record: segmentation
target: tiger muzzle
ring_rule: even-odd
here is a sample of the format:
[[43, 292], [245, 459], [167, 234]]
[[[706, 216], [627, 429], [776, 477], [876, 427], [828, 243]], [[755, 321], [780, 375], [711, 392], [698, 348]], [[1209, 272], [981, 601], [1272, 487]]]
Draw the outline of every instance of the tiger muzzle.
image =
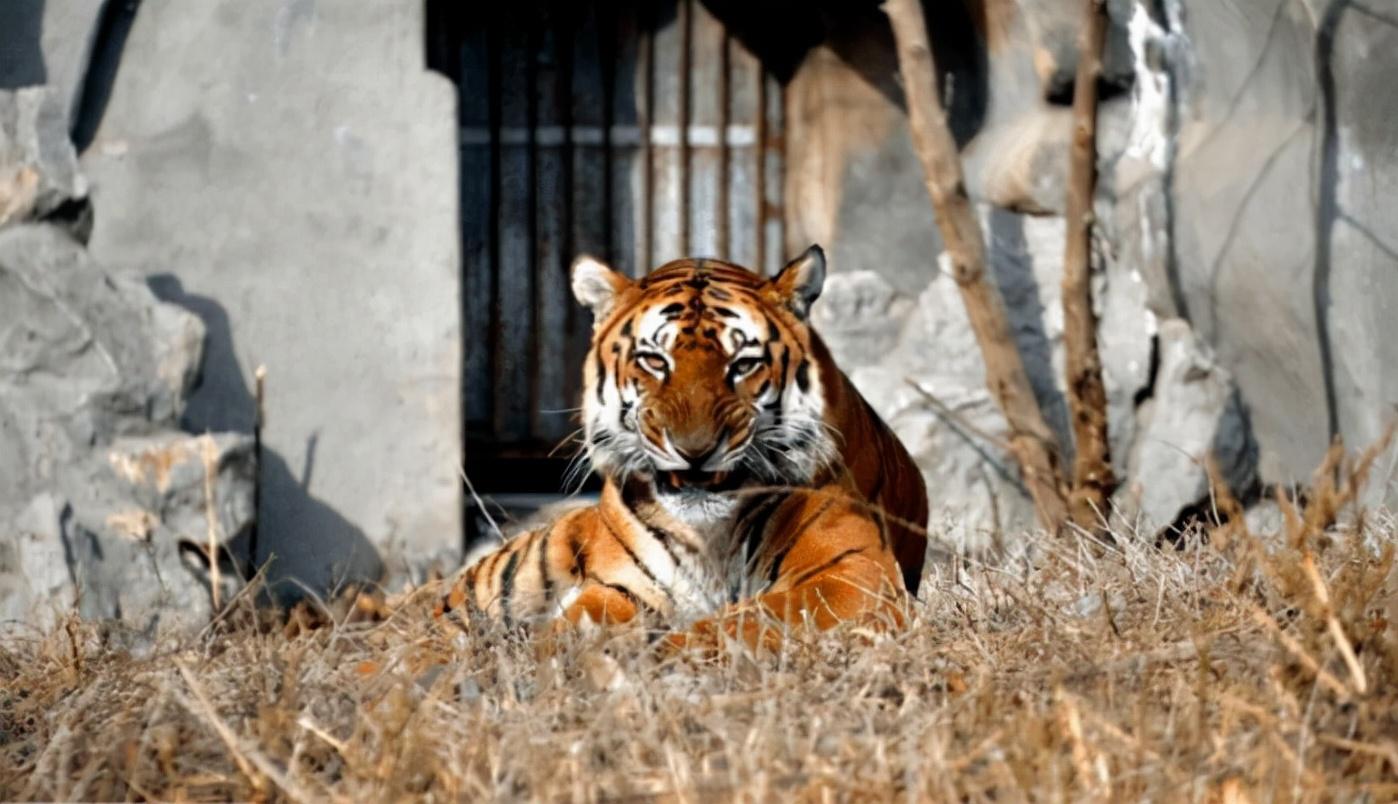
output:
[[726, 428], [717, 433], [701, 439], [674, 438], [675, 451], [690, 467], [686, 469], [665, 471], [656, 483], [662, 491], [677, 492], [687, 490], [699, 490], [713, 493], [730, 490], [738, 487], [744, 479], [740, 472], [711, 470], [705, 468], [715, 461], [727, 447], [729, 432]]
[[726, 471], [710, 472], [698, 469], [663, 472], [657, 479], [656, 486], [661, 493], [681, 493], [687, 491], [701, 491], [709, 493], [718, 493], [735, 490], [741, 486], [746, 479], [745, 473], [738, 471]]

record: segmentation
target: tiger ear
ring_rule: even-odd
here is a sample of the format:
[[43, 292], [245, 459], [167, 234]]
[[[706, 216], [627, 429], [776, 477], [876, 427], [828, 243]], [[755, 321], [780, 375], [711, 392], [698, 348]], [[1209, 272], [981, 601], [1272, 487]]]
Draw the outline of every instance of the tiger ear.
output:
[[631, 280], [590, 255], [581, 255], [574, 260], [571, 269], [571, 285], [574, 296], [578, 302], [593, 312], [595, 321], [600, 322], [611, 308], [617, 297], [632, 284]]
[[812, 245], [803, 254], [789, 262], [770, 283], [780, 300], [801, 320], [805, 320], [812, 305], [820, 295], [825, 277], [826, 265], [824, 252], [819, 245]]

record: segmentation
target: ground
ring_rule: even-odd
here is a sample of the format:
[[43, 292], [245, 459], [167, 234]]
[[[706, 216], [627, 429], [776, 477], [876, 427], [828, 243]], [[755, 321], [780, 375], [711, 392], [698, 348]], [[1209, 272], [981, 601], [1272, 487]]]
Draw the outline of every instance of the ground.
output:
[[170, 642], [139, 658], [114, 647], [93, 627], [75, 622], [46, 635], [10, 630], [0, 645], [0, 799], [297, 799], [301, 800], [702, 798], [715, 799], [1141, 800], [1392, 800], [1398, 796], [1398, 577], [1393, 562], [1398, 520], [1383, 513], [1334, 518], [1322, 497], [1275, 533], [1255, 534], [1234, 523], [1162, 545], [1126, 532], [1106, 546], [1085, 538], [1025, 540], [1033, 548], [932, 566], [907, 630], [894, 634], [847, 630], [791, 642], [781, 655], [658, 658], [642, 633], [567, 633], [549, 640], [492, 632], [462, 633], [430, 617], [429, 591], [331, 613], [335, 622], [309, 629], [300, 615], [283, 627], [239, 600], [199, 637]]

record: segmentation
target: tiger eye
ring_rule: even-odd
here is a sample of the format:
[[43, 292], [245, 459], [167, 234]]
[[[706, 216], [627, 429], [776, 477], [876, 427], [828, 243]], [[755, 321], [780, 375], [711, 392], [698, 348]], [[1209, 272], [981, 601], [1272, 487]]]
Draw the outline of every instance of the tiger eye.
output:
[[729, 369], [731, 374], [734, 379], [742, 379], [755, 372], [764, 363], [760, 358], [752, 357], [746, 357], [733, 361]]
[[651, 371], [659, 373], [663, 373], [668, 371], [668, 364], [664, 359], [654, 354], [645, 353], [637, 355], [636, 360], [644, 367]]

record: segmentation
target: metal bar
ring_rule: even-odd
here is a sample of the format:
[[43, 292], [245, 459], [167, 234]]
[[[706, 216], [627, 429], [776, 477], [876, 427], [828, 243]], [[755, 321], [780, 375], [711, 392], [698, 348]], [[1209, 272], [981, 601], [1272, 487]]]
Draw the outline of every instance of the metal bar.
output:
[[[670, 145], [651, 142], [651, 225], [650, 229], [651, 251], [646, 269], [682, 256], [686, 250], [687, 211], [684, 136], [678, 144]], [[673, 126], [682, 134], [685, 122], [687, 94], [684, 69], [687, 59], [685, 10], [686, 0], [661, 0], [653, 5], [661, 12], [658, 21], [665, 22], [654, 31], [652, 41], [652, 125]]]
[[688, 40], [685, 82], [688, 97], [686, 134], [702, 126], [715, 134], [701, 143], [686, 136], [685, 188], [686, 214], [686, 254], [698, 256], [725, 256], [723, 240], [724, 149], [720, 134], [724, 129], [726, 114], [724, 92], [724, 30], [722, 24], [703, 7], [691, 2], [687, 28]]
[[784, 93], [780, 84], [771, 74], [765, 74], [763, 82], [764, 126], [762, 165], [763, 189], [762, 217], [765, 273], [773, 276], [783, 266], [786, 253], [794, 253], [793, 245], [784, 243], [783, 182], [785, 141], [784, 122]]
[[462, 259], [463, 394], [464, 432], [470, 432], [490, 421], [492, 413], [491, 320], [492, 301], [495, 295], [493, 273], [497, 258], [492, 215], [493, 200], [496, 196], [496, 157], [491, 136], [492, 105], [498, 73], [495, 69], [486, 21], [475, 16], [469, 28], [461, 32], [458, 53], [460, 63], [460, 116], [463, 127], [481, 131], [485, 136], [469, 143], [463, 139], [460, 149], [460, 171]]
[[727, 259], [760, 272], [763, 268], [760, 250], [762, 223], [760, 215], [763, 205], [761, 179], [761, 150], [759, 146], [759, 133], [763, 127], [761, 109], [763, 74], [760, 61], [736, 40], [728, 37], [728, 93], [726, 133], [727, 160], [725, 212], [728, 232]]
[[[497, 290], [496, 344], [495, 433], [501, 440], [518, 441], [529, 435], [531, 412], [537, 401], [537, 386], [532, 366], [536, 328], [534, 230], [534, 168], [532, 136], [523, 144], [501, 144], [499, 148], [500, 192], [497, 207], [500, 256]], [[534, 114], [534, 66], [530, 57], [529, 24], [524, 15], [510, 14], [501, 36], [500, 126], [532, 128]]]
[[[609, 256], [611, 235], [611, 199], [609, 127], [612, 98], [611, 54], [603, 43], [603, 30], [610, 30], [615, 21], [604, 15], [599, 7], [607, 4], [592, 2], [578, 5], [569, 21], [569, 104], [567, 110], [571, 144], [569, 187], [569, 241], [563, 268], [565, 274], [572, 259], [580, 253]], [[581, 367], [590, 339], [589, 314], [570, 298], [567, 305], [566, 334], [561, 352], [565, 374], [564, 398], [568, 409], [579, 405]], [[577, 419], [573, 414], [548, 414], [561, 428], [559, 437], [571, 431]], [[596, 139], [578, 139], [577, 134], [585, 129], [597, 131], [601, 136]], [[570, 286], [565, 276], [561, 287]]]
[[[533, 381], [530, 412], [530, 434], [550, 447], [568, 431], [565, 410], [573, 406], [567, 397], [568, 371], [565, 360], [570, 304], [567, 251], [571, 237], [571, 183], [570, 144], [567, 140], [545, 142], [535, 135], [532, 152], [534, 162], [533, 225], [535, 325], [532, 337], [530, 367]], [[536, 131], [548, 126], [568, 133], [571, 113], [571, 32], [564, 18], [567, 7], [547, 2], [535, 10], [531, 62], [534, 66], [532, 123]]]
[[603, 3], [604, 7], [617, 8], [608, 30], [612, 33], [611, 50], [607, 63], [612, 65], [609, 84], [610, 104], [603, 125], [608, 143], [608, 172], [609, 258], [614, 267], [633, 276], [643, 272], [648, 263], [648, 231], [650, 216], [648, 146], [639, 134], [649, 122], [650, 87], [649, 74], [649, 37], [642, 10], [632, 3], [614, 5]]

